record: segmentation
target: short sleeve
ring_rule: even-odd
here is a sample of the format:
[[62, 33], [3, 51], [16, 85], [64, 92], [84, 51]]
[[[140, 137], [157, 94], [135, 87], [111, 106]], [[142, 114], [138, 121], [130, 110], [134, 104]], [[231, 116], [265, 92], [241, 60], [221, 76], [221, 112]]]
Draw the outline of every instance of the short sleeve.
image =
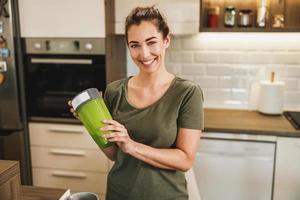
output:
[[111, 99], [109, 94], [110, 92], [108, 85], [104, 93], [104, 98], [103, 96], [104, 100], [104, 101], [107, 107], [111, 114], [112, 112], [111, 103]]
[[178, 122], [178, 126], [182, 128], [185, 128], [203, 130], [204, 128], [204, 121], [203, 100], [203, 95], [202, 91], [198, 85], [191, 85], [184, 97], [181, 105], [179, 111]]

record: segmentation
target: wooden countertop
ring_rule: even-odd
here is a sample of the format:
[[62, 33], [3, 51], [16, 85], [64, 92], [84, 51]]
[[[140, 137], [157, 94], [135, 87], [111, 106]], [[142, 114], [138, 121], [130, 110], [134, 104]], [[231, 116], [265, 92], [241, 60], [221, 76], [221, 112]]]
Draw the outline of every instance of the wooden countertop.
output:
[[41, 187], [25, 186], [21, 186], [21, 194], [22, 200], [57, 200], [64, 194], [66, 190], [62, 189], [46, 188]]
[[[19, 163], [16, 161], [0, 160], [0, 186], [5, 185], [3, 186], [5, 187], [0, 187], [0, 199], [3, 200], [9, 198], [7, 199], [36, 200], [57, 200], [64, 194], [66, 190], [62, 189], [46, 188], [40, 187], [26, 186], [20, 185], [19, 168]], [[16, 180], [19, 180], [13, 182], [11, 181], [13, 177], [16, 177]], [[13, 196], [8, 195], [12, 192], [15, 193]]]
[[243, 110], [223, 109], [210, 109], [206, 108], [208, 109], [204, 109], [205, 117], [204, 121], [205, 125], [205, 132], [218, 132], [241, 133], [255, 134], [268, 135], [282, 136], [291, 137], [300, 137], [300, 130], [296, 130], [290, 123], [283, 115], [278, 115], [274, 116], [262, 114], [258, 112], [254, 111]]
[[6, 182], [13, 176], [17, 175], [19, 172], [19, 166], [18, 162], [14, 161], [4, 161], [0, 160], [0, 185], [4, 184]]

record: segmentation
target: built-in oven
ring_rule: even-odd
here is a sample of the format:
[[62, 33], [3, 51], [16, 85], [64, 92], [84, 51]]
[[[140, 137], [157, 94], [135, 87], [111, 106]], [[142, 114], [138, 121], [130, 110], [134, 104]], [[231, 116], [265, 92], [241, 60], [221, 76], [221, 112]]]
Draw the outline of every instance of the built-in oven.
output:
[[47, 39], [35, 38], [25, 39], [25, 59], [26, 63], [25, 67], [27, 107], [29, 117], [34, 118], [68, 118], [73, 117], [69, 110], [67, 102], [75, 96], [79, 92], [85, 89], [93, 87], [97, 88], [102, 91], [104, 91], [106, 84], [105, 57], [105, 43], [104, 39]]

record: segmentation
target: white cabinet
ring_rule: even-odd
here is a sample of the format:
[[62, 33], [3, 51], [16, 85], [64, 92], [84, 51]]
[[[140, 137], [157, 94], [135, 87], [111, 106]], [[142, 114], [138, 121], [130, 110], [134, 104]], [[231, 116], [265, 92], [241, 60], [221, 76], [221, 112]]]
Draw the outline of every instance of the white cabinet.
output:
[[19, 6], [21, 30], [21, 37], [63, 37], [86, 38], [105, 38], [105, 21], [104, 0], [28, 0], [19, 0]]
[[29, 127], [31, 150], [33, 181], [34, 186], [62, 188], [66, 189], [70, 188], [72, 192], [81, 191], [88, 191], [96, 193], [101, 196], [105, 196], [106, 186], [106, 180], [111, 164], [92, 139], [83, 126], [78, 125], [43, 123], [29, 123]]
[[275, 172], [274, 195], [274, 200], [286, 200], [284, 199], [293, 200], [300, 200], [300, 189], [299, 191], [300, 185], [300, 139], [294, 138], [289, 138], [279, 137], [277, 141], [277, 148], [276, 165]]
[[222, 199], [239, 200], [250, 200], [254, 199], [259, 200], [271, 200], [274, 162], [275, 148], [275, 142], [263, 141], [257, 141], [239, 140], [229, 140], [226, 138], [226, 134], [223, 134], [225, 139], [218, 138], [208, 139], [201, 139], [200, 144], [193, 167], [195, 172], [196, 182], [201, 199], [216, 200]]
[[115, 0], [115, 34], [124, 34], [125, 27], [124, 27], [126, 17], [134, 7], [139, 6], [149, 6], [156, 5], [162, 13], [167, 20], [168, 25], [169, 23], [171, 33], [176, 34], [188, 34], [195, 33], [199, 32], [199, 22], [200, 4], [200, 0], [141, 0]]

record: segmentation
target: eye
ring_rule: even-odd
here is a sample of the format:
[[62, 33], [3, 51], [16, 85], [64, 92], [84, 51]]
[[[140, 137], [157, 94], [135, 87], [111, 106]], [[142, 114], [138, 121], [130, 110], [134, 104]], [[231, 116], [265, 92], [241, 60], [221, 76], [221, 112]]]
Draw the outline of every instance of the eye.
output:
[[155, 41], [150, 41], [147, 43], [149, 46], [155, 44], [157, 42]]
[[136, 48], [140, 45], [136, 44], [132, 44], [131, 46], [130, 44], [130, 48]]

